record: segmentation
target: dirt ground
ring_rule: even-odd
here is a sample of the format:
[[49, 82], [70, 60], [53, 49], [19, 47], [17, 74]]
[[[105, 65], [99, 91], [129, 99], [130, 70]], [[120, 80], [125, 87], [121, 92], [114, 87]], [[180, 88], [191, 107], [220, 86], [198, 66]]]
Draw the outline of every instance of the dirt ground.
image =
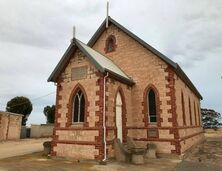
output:
[[222, 135], [220, 134], [205, 134], [205, 141], [197, 146], [189, 152], [183, 160], [183, 161], [178, 164], [176, 168], [176, 171], [222, 171]]
[[48, 141], [51, 139], [49, 138], [41, 138], [37, 139], [23, 139], [15, 141], [6, 141], [0, 142], [0, 159], [16, 156], [33, 153], [34, 152], [38, 152], [42, 151], [43, 147], [43, 145], [42, 145], [44, 141]]
[[222, 139], [207, 139], [205, 142], [199, 145], [190, 153], [189, 154], [185, 160], [188, 161], [193, 161], [202, 163], [217, 164], [222, 166]]
[[145, 165], [135, 165], [123, 163], [120, 163], [113, 161], [108, 162], [107, 165], [101, 165], [95, 162], [76, 162], [65, 160], [58, 160], [52, 159], [42, 155], [42, 152], [35, 153], [31, 154], [3, 159], [0, 160], [0, 171], [24, 171], [22, 170], [31, 171], [78, 171], [104, 171], [102, 170], [111, 171], [222, 171], [222, 137], [207, 137], [205, 142], [197, 146], [190, 151], [183, 160], [175, 159], [171, 159], [161, 158], [149, 160]]
[[35, 153], [27, 155], [9, 158], [0, 160], [0, 171], [55, 171], [108, 171], [148, 171], [146, 170], [153, 171], [169, 171], [173, 170], [176, 166], [176, 164], [181, 161], [180, 160], [172, 159], [166, 159], [150, 160], [147, 164], [140, 166], [129, 164], [114, 162], [108, 162], [107, 165], [100, 165], [99, 163], [93, 162], [76, 162], [64, 160], [54, 160], [42, 155], [42, 152], [39, 153]]

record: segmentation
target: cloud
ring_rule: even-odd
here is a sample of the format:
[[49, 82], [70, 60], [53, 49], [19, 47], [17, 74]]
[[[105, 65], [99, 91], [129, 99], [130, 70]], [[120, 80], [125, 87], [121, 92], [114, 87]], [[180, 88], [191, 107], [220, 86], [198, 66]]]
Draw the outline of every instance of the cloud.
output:
[[[52, 0], [46, 1], [42, 0], [36, 1], [25, 0], [15, 1], [10, 1], [2, 0], [0, 3], [1, 8], [0, 13], [1, 28], [0, 26], [1, 41], [11, 42], [15, 43], [35, 46], [39, 47], [44, 48], [56, 47], [62, 40], [63, 44], [65, 42], [63, 38], [65, 37], [70, 39], [73, 25], [82, 26], [84, 25], [84, 27], [79, 27], [82, 28], [78, 30], [80, 35], [85, 35], [85, 31], [87, 32], [91, 25], [87, 26], [83, 24], [89, 22], [93, 22], [93, 18], [97, 12], [101, 11], [102, 7], [101, 8], [102, 3], [98, 3], [98, 0], [88, 1], [88, 5], [84, 2], [79, 1], [77, 5], [75, 1], [66, 1]], [[81, 20], [84, 16], [85, 20]]]
[[180, 12], [180, 16], [177, 17], [181, 19], [177, 24], [176, 28], [171, 30], [168, 35], [172, 37], [168, 37], [166, 44], [166, 50], [169, 55], [173, 59], [177, 61], [182, 65], [186, 67], [191, 67], [200, 61], [204, 60], [209, 57], [213, 57], [218, 55], [218, 51], [222, 51], [222, 41], [221, 37], [222, 33], [222, 19], [218, 16], [222, 16], [221, 10], [217, 10], [220, 5], [222, 8], [222, 3], [218, 2], [215, 6], [211, 5], [211, 1], [205, 1], [201, 6], [200, 3], [191, 4], [193, 5], [186, 8], [188, 9], [184, 11], [184, 13]]
[[[52, 83], [48, 83], [47, 79], [65, 51], [69, 44], [72, 36], [72, 26], [76, 25], [76, 37], [83, 41], [87, 42], [98, 28], [106, 16], [106, 1], [96, 0], [86, 0], [82, 1], [72, 0], [41, 0], [37, 1], [31, 0], [0, 0], [0, 45], [1, 49], [0, 54], [0, 110], [4, 109], [6, 102], [15, 96], [20, 95], [24, 95], [32, 99], [49, 93], [55, 91], [55, 87]], [[110, 0], [110, 15], [116, 20], [151, 45], [181, 65], [189, 77], [200, 91], [204, 98], [203, 105], [222, 113], [221, 102], [222, 92], [220, 89], [222, 80], [220, 78], [222, 74], [221, 65], [222, 61], [221, 57], [222, 47], [222, 1], [218, 0], [197, 0], [190, 2], [183, 0], [173, 0], [169, 1], [157, 0], [148, 1], [144, 0], [131, 1], [127, 0]], [[34, 109], [28, 122], [31, 123], [41, 123], [46, 121], [42, 111], [45, 105], [55, 104], [55, 95], [50, 95], [41, 99], [33, 101]]]

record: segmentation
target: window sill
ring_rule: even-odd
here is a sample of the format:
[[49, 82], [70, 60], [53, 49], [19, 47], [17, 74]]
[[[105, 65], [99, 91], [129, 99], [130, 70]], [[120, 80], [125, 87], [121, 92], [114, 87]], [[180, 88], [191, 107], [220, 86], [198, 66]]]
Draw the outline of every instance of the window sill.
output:
[[83, 127], [84, 125], [84, 123], [79, 123], [81, 122], [77, 123], [73, 123], [72, 122], [71, 127]]
[[147, 127], [148, 125], [148, 128], [154, 128], [158, 127], [157, 123], [148, 123]]
[[147, 124], [152, 125], [157, 125], [157, 122], [150, 122]]

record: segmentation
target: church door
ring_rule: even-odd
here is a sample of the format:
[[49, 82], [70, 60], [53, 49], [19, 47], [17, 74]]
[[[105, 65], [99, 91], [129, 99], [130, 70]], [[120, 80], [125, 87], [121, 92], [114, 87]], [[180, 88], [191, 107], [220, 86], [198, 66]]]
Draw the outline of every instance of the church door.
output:
[[122, 143], [122, 99], [120, 94], [119, 91], [116, 97], [116, 120], [117, 134], [117, 138], [119, 138]]

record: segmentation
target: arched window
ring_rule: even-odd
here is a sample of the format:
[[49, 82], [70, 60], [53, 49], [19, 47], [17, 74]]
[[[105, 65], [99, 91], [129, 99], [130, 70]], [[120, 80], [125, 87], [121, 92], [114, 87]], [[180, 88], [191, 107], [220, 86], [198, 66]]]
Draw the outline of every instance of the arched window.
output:
[[77, 123], [82, 122], [84, 122], [85, 108], [85, 98], [83, 93], [80, 88], [79, 90], [78, 88], [77, 92], [74, 97], [73, 104], [73, 122]]
[[192, 114], [191, 107], [190, 96], [189, 98], [189, 108], [190, 120], [190, 125], [192, 126], [193, 125], [192, 120]]
[[182, 110], [183, 124], [184, 125], [186, 125], [186, 119], [185, 110], [184, 97], [182, 90], [181, 92], [181, 98]]
[[195, 125], [197, 125], [197, 120], [196, 107], [195, 100], [194, 102], [194, 109], [195, 121]]
[[106, 48], [105, 46], [106, 53], [115, 51], [116, 44], [116, 40], [114, 36], [112, 35], [108, 37], [106, 41]]
[[152, 123], [156, 123], [157, 121], [157, 117], [156, 102], [156, 97], [155, 93], [153, 89], [150, 89], [148, 92], [147, 96], [148, 100], [147, 98], [148, 106], [148, 114], [149, 122]]
[[197, 109], [199, 120], [199, 127], [201, 124], [201, 120], [200, 109], [200, 105], [198, 103], [197, 108]]

